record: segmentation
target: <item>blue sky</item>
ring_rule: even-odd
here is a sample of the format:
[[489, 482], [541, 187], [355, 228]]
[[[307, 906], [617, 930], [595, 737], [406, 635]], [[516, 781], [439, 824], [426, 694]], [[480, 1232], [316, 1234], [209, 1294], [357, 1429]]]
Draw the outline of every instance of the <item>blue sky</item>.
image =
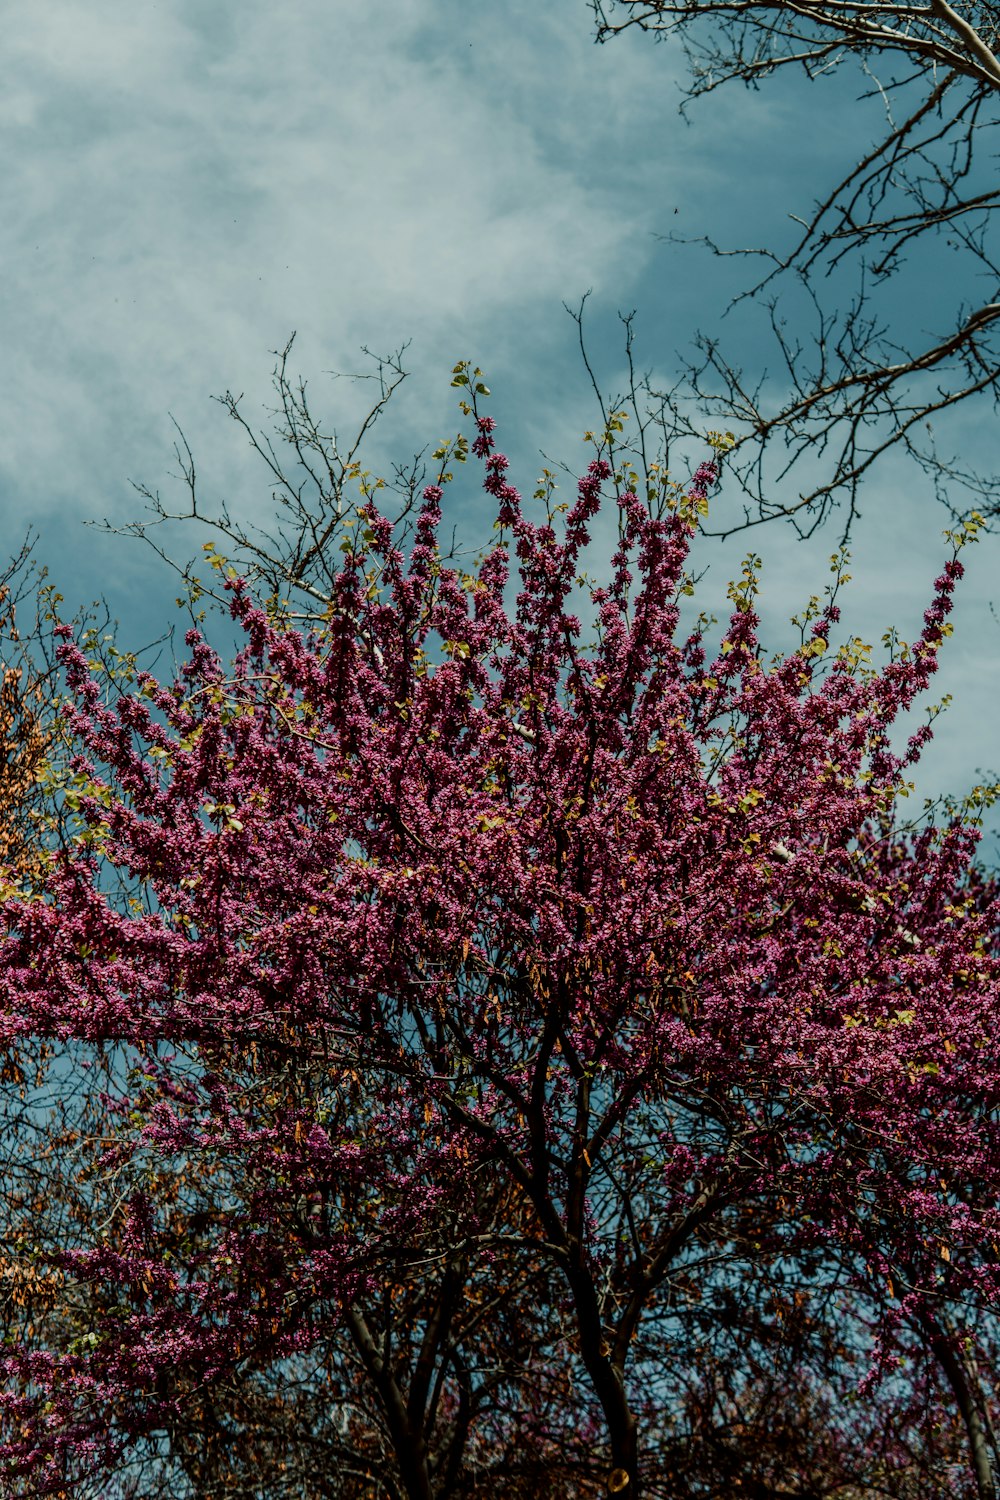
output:
[[[853, 136], [862, 144], [872, 118], [847, 82], [719, 93], [679, 120], [680, 58], [638, 34], [596, 49], [586, 0], [479, 0], [298, 0], [281, 8], [253, 0], [46, 0], [5, 17], [5, 83], [0, 108], [4, 177], [0, 192], [0, 311], [5, 357], [0, 368], [0, 503], [11, 548], [31, 521], [40, 533], [39, 553], [70, 603], [105, 595], [130, 644], [159, 635], [176, 589], [161, 565], [137, 544], [84, 527], [89, 518], [126, 522], [140, 511], [130, 477], [169, 491], [173, 412], [192, 443], [205, 489], [247, 516], [267, 514], [267, 487], [211, 394], [244, 390], [248, 409], [266, 404], [272, 351], [297, 329], [296, 362], [334, 425], [349, 429], [356, 394], [323, 372], [357, 368], [360, 345], [389, 350], [409, 338], [410, 379], [375, 456], [382, 462], [444, 437], [457, 423], [450, 366], [469, 356], [487, 369], [505, 446], [527, 490], [545, 454], [578, 466], [594, 413], [563, 304], [591, 289], [592, 352], [603, 382], [614, 388], [622, 366], [616, 311], [635, 308], [640, 361], [668, 378], [696, 325], [711, 325], [739, 269], [657, 237], [711, 233], [733, 243], [772, 240], [827, 182]], [[915, 633], [942, 555], [945, 517], [902, 463], [885, 468], [864, 498], [844, 627], [876, 640], [890, 623]], [[955, 697], [921, 777], [921, 790], [961, 790], [982, 769], [999, 768], [1000, 629], [990, 612], [999, 542], [974, 549], [938, 689]], [[825, 583], [833, 529], [804, 545], [774, 526], [699, 551], [705, 605], [721, 608], [727, 578], [751, 545], [765, 560], [765, 619], [778, 645], [782, 620]], [[482, 512], [470, 490], [458, 518], [473, 542]], [[914, 302], [929, 319], [937, 283], [926, 281]], [[986, 412], [968, 420], [967, 442], [983, 444]], [[753, 357], [752, 324], [737, 331]]]

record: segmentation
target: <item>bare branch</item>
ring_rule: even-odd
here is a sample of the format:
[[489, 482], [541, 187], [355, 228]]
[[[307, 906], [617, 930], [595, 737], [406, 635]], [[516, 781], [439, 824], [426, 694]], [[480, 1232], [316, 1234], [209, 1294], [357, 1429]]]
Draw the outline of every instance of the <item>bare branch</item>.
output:
[[[767, 75], [792, 65], [811, 78], [856, 64], [865, 82], [864, 95], [882, 98], [886, 128], [806, 213], [790, 216], [801, 230], [788, 248], [724, 246], [708, 235], [697, 240], [717, 255], [762, 258], [770, 264], [732, 303], [747, 317], [763, 312], [778, 362], [749, 378], [713, 333], [697, 337], [698, 354], [670, 391], [648, 391], [651, 403], [679, 437], [697, 437], [705, 415], [732, 428], [735, 441], [727, 462], [747, 494], [744, 525], [784, 515], [809, 531], [837, 505], [846, 506], [845, 530], [858, 510], [860, 485], [878, 460], [894, 449], [907, 452], [955, 509], [954, 491], [965, 490], [988, 516], [1000, 514], [1000, 475], [974, 472], [935, 448], [930, 421], [971, 398], [1000, 398], [1000, 345], [997, 321], [1000, 265], [992, 238], [1000, 196], [986, 167], [989, 136], [1000, 124], [1000, 8], [988, 3], [868, 3], [864, 0], [593, 0], [599, 41], [632, 28], [678, 43], [689, 61], [688, 102], [734, 79], [756, 88]], [[930, 340], [920, 324], [920, 275], [934, 278], [936, 297], [956, 290], [951, 321]], [[906, 270], [913, 295], [890, 304], [879, 288]], [[950, 261], [946, 283], [932, 252], [941, 234], [961, 257]]]

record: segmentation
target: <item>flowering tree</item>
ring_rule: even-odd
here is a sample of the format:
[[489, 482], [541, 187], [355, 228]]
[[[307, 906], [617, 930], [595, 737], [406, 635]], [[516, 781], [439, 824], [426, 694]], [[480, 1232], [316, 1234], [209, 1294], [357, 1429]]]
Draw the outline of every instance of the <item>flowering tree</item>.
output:
[[[304, 632], [234, 572], [225, 585], [246, 645], [229, 665], [193, 630], [188, 661], [171, 684], [140, 671], [108, 697], [70, 629], [61, 628], [67, 725], [79, 748], [63, 792], [79, 824], [39, 890], [8, 894], [0, 967], [4, 1044], [57, 1043], [77, 1069], [71, 1208], [41, 1237], [37, 1193], [8, 1234], [36, 1247], [60, 1290], [22, 1326], [4, 1362], [7, 1486], [35, 1494], [237, 1493], [242, 1441], [265, 1469], [242, 1493], [431, 1496], [535, 1491], [636, 1496], [711, 1493], [689, 1464], [694, 1430], [721, 1486], [747, 1483], [747, 1493], [832, 1494], [857, 1481], [860, 1433], [877, 1442], [877, 1484], [904, 1493], [918, 1463], [925, 1494], [994, 1493], [990, 1400], [978, 1373], [997, 1290], [998, 1202], [996, 901], [972, 867], [976, 832], [958, 818], [910, 833], [898, 810], [927, 728], [896, 754], [888, 731], [931, 680], [961, 562], [945, 562], [919, 638], [877, 671], [856, 639], [835, 650], [836, 588], [803, 617], [801, 648], [769, 661], [757, 641], [755, 559], [731, 591], [732, 615], [717, 647], [683, 621], [689, 545], [718, 468], [706, 461], [685, 489], [593, 459], [572, 502], [530, 522], [461, 365], [497, 536], [470, 573], [445, 563], [438, 542], [446, 464], [469, 449], [460, 438], [418, 503], [406, 545], [366, 479], [321, 616]], [[605, 536], [610, 508], [618, 538], [603, 582], [583, 573], [592, 531]], [[780, 1377], [799, 1391], [781, 1418], [765, 1397]], [[837, 1402], [859, 1380], [879, 1416]], [[822, 1439], [788, 1440], [822, 1411]]]

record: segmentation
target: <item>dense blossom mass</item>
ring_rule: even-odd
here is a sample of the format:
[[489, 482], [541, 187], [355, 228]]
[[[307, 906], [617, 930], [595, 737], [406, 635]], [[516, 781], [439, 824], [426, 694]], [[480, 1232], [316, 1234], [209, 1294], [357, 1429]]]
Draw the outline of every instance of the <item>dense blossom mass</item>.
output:
[[[495, 539], [468, 574], [441, 554], [442, 485], [428, 485], [407, 529], [380, 512], [372, 491], [346, 528], [328, 607], [303, 629], [236, 575], [227, 585], [244, 646], [228, 663], [194, 630], [187, 664], [169, 684], [143, 672], [109, 691], [86, 644], [61, 628], [67, 728], [77, 748], [62, 790], [66, 836], [41, 880], [7, 891], [0, 961], [0, 1015], [8, 1094], [27, 1098], [36, 1175], [21, 1171], [7, 1211], [8, 1280], [3, 1492], [30, 1495], [515, 1495], [939, 1495], [990, 1493], [991, 1414], [980, 1377], [1000, 1281], [997, 908], [966, 821], [908, 824], [907, 773], [929, 731], [894, 749], [889, 731], [933, 676], [961, 563], [945, 561], [918, 639], [876, 670], [857, 640], [836, 648], [837, 592], [806, 613], [799, 649], [770, 660], [759, 645], [753, 563], [737, 585], [721, 640], [689, 620], [688, 548], [718, 468], [707, 461], [684, 489], [592, 461], [571, 504], [531, 522], [481, 415], [471, 444], [495, 510]], [[31, 1100], [73, 1078], [53, 1124]]]

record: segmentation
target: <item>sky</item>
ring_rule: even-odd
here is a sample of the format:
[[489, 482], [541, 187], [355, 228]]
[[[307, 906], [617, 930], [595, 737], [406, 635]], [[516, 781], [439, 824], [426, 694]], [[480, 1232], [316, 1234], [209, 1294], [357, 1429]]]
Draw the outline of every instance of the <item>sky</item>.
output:
[[[142, 513], [132, 480], [170, 494], [175, 418], [192, 444], [204, 493], [249, 518], [268, 515], [268, 484], [214, 397], [232, 389], [265, 424], [273, 353], [296, 330], [295, 364], [337, 431], [349, 430], [366, 390], [329, 376], [362, 367], [361, 347], [386, 352], [407, 342], [408, 379], [375, 446], [382, 464], [435, 444], [458, 426], [451, 365], [468, 356], [486, 370], [514, 480], [529, 492], [545, 455], [579, 469], [595, 413], [565, 304], [588, 299], [589, 350], [602, 385], [614, 390], [623, 373], [619, 313], [634, 310], [639, 362], [669, 380], [697, 328], [717, 319], [739, 269], [663, 239], [671, 234], [753, 244], [782, 233], [830, 174], [851, 135], [863, 146], [872, 116], [840, 82], [721, 92], [680, 119], [681, 57], [637, 33], [596, 48], [587, 0], [381, 0], [299, 0], [282, 7], [246, 0], [46, 0], [5, 16], [0, 203], [0, 504], [9, 550], [34, 526], [39, 555], [70, 606], [103, 596], [131, 646], [159, 636], [177, 590], [164, 565], [143, 545], [86, 523], [124, 525]], [[893, 462], [869, 486], [852, 544], [854, 581], [844, 598], [845, 629], [876, 641], [890, 625], [915, 635], [943, 557], [945, 516], [902, 462]], [[958, 793], [1000, 764], [996, 745], [1000, 696], [999, 539], [973, 548], [935, 695], [954, 696], [921, 772], [920, 791]], [[703, 606], [722, 612], [726, 581], [751, 546], [763, 558], [765, 635], [786, 643], [782, 622], [825, 583], [835, 527], [803, 544], [779, 527], [699, 546]], [[474, 542], [487, 515], [469, 479], [455, 516]], [[983, 412], [968, 441], [986, 442]]]

